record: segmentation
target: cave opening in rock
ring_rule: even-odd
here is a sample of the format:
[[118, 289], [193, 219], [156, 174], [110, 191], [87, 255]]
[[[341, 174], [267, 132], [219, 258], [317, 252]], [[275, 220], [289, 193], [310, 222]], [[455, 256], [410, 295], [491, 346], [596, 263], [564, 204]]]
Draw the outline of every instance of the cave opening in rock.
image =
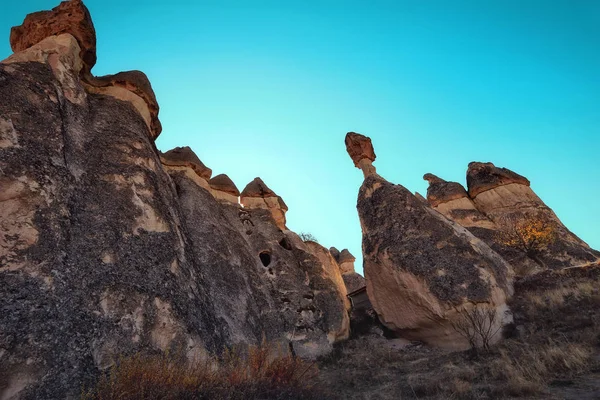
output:
[[271, 262], [271, 254], [268, 252], [264, 251], [259, 254], [259, 257], [263, 265], [263, 266], [268, 267]]
[[288, 240], [289, 239], [285, 237], [279, 241], [280, 246], [287, 250], [292, 250], [292, 247], [290, 241]]

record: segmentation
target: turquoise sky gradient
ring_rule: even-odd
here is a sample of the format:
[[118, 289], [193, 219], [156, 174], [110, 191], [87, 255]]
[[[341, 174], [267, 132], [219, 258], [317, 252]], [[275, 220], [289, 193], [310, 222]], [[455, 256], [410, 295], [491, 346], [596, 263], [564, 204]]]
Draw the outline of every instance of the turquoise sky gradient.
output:
[[[190, 145], [214, 174], [227, 173], [241, 189], [258, 175], [289, 204], [288, 225], [295, 232], [311, 232], [325, 246], [347, 247], [358, 258], [357, 269], [361, 270], [361, 231], [355, 206], [362, 175], [346, 154], [343, 139], [348, 130], [371, 136], [377, 155], [376, 168], [384, 178], [425, 194], [427, 185], [421, 178], [426, 171], [465, 184], [465, 172], [469, 161], [489, 161], [529, 177], [533, 188], [570, 229], [595, 248], [600, 249], [600, 0], [399, 1], [179, 1], [87, 0], [98, 34], [98, 63], [93, 71], [97, 76], [132, 69], [142, 70], [150, 77], [161, 107], [160, 116], [164, 129], [156, 144], [164, 151], [176, 146]], [[0, 60], [11, 54], [8, 42], [9, 27], [21, 23], [26, 13], [54, 7], [58, 1], [26, 0], [2, 6], [0, 26], [6, 38], [0, 45]]]

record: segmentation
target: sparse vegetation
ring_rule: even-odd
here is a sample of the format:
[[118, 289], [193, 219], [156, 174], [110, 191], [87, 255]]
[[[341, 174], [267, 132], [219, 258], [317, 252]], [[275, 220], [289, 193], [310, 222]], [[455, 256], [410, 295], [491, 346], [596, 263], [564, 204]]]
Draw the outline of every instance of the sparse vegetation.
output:
[[525, 215], [515, 215], [505, 219], [500, 223], [501, 229], [497, 235], [499, 243], [523, 252], [529, 258], [537, 264], [543, 269], [547, 268], [541, 257], [541, 256], [548, 246], [556, 241], [557, 236], [556, 223], [541, 215], [531, 214]]
[[494, 308], [475, 307], [462, 312], [460, 317], [452, 325], [453, 329], [468, 341], [472, 349], [482, 348], [485, 350], [489, 350], [493, 340], [501, 328], [501, 324]]
[[301, 232], [297, 235], [305, 242], [310, 241], [317, 243], [318, 243], [318, 241], [315, 236], [310, 233], [305, 232]]
[[316, 366], [291, 356], [277, 356], [271, 347], [264, 343], [245, 352], [238, 350], [228, 351], [219, 359], [213, 358], [203, 361], [188, 362], [185, 358], [166, 355], [137, 355], [122, 358], [111, 368], [110, 372], [102, 376], [95, 387], [82, 395], [82, 400], [115, 400], [119, 399], [136, 400], [227, 399], [318, 399], [323, 398], [323, 393], [314, 386], [315, 382]]

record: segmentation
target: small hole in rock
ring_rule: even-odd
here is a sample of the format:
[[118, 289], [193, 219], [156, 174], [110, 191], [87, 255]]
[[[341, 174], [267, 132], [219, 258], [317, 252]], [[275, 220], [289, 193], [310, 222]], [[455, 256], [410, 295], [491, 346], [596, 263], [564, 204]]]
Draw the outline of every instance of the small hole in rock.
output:
[[259, 255], [259, 257], [263, 265], [263, 266], [267, 267], [271, 262], [271, 257], [270, 253], [266, 252], [261, 252]]
[[279, 241], [280, 246], [287, 250], [292, 250], [292, 248], [291, 244], [288, 239], [284, 237], [284, 238]]
[[270, 268], [269, 267], [268, 272], [270, 275], [274, 275], [274, 272], [272, 268]]

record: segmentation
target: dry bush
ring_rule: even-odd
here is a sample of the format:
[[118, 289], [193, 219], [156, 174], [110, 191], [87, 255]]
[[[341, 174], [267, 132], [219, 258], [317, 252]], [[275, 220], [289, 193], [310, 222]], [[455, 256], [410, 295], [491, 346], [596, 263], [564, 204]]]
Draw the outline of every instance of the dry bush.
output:
[[[557, 228], [555, 222], [540, 214], [527, 214], [523, 215], [514, 215], [499, 221], [500, 231], [496, 234], [498, 242], [504, 245], [515, 249], [523, 253], [529, 258], [539, 265], [543, 269], [547, 268], [540, 256], [548, 247], [556, 241], [557, 237]], [[533, 271], [526, 270], [514, 272], [522, 272], [526, 274]]]
[[304, 243], [309, 241], [313, 242], [318, 243], [318, 241], [315, 236], [310, 233], [306, 232], [299, 232], [298, 235]]
[[488, 351], [494, 338], [498, 333], [502, 326], [498, 318], [495, 308], [485, 308], [475, 307], [467, 311], [461, 312], [460, 317], [455, 321], [451, 323], [454, 330], [468, 341], [472, 349], [482, 348]]
[[81, 398], [87, 400], [115, 400], [119, 399], [136, 400], [235, 399], [306, 399], [321, 398], [319, 390], [313, 384], [317, 371], [315, 365], [291, 356], [276, 357], [270, 347], [265, 344], [260, 346], [252, 347], [246, 352], [238, 350], [228, 351], [219, 359], [214, 358], [204, 361], [189, 362], [183, 357], [175, 357], [167, 355], [137, 355], [122, 358], [111, 368], [110, 372], [100, 378], [95, 388], [88, 391]]

